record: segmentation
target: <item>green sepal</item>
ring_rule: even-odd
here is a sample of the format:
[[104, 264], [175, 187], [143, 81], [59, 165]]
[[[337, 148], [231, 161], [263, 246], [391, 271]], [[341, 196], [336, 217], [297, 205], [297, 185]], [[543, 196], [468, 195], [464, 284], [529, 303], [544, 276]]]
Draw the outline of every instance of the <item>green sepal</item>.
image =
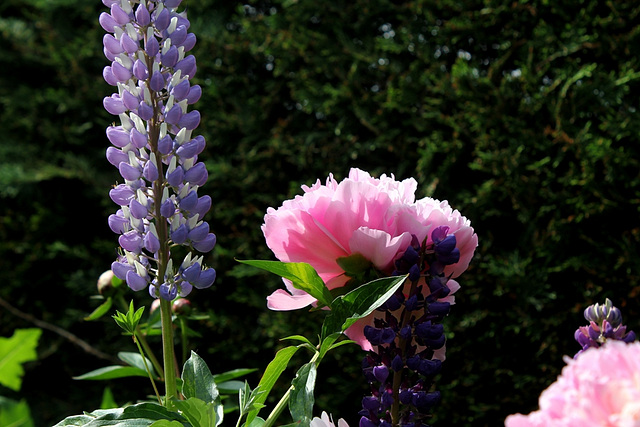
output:
[[337, 258], [336, 262], [345, 272], [347, 276], [358, 279], [363, 279], [372, 268], [372, 264], [370, 260], [369, 260], [361, 254], [356, 252], [351, 255]]

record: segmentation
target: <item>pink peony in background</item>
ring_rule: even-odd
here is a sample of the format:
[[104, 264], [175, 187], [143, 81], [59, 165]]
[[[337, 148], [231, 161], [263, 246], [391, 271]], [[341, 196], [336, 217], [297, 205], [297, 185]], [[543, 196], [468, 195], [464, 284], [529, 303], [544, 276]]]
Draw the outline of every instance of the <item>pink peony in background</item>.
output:
[[555, 383], [542, 392], [539, 401], [540, 409], [528, 415], [517, 414], [508, 416], [504, 424], [508, 427], [640, 427], [640, 342], [626, 343], [622, 341], [607, 341], [601, 348], [588, 348], [575, 359], [566, 358], [567, 364]]
[[[459, 262], [445, 267], [445, 275], [455, 278], [466, 270], [477, 246], [477, 236], [467, 219], [449, 206], [448, 202], [427, 198], [415, 200], [417, 182], [412, 178], [398, 181], [383, 174], [378, 180], [363, 170], [352, 168], [347, 179], [338, 182], [330, 175], [323, 186], [319, 180], [311, 187], [303, 186], [304, 194], [286, 201], [278, 209], [268, 208], [262, 229], [269, 247], [281, 262], [305, 262], [314, 267], [329, 289], [334, 289], [345, 285], [349, 278], [336, 260], [358, 253], [369, 260], [382, 277], [390, 275], [394, 269], [394, 261], [403, 254], [411, 242], [412, 234], [417, 236], [420, 242], [429, 235], [427, 243], [431, 243], [430, 231], [439, 226], [450, 226], [450, 233], [455, 234], [460, 256]], [[267, 298], [268, 307], [273, 310], [291, 310], [305, 307], [316, 302], [315, 298], [285, 282], [286, 290], [279, 289]], [[361, 332], [367, 321], [361, 321], [347, 330], [347, 335], [367, 350], [371, 348]], [[448, 286], [452, 293], [443, 300], [453, 303], [453, 294], [460, 286], [453, 280], [449, 280]], [[424, 286], [424, 292], [428, 294], [428, 287]]]

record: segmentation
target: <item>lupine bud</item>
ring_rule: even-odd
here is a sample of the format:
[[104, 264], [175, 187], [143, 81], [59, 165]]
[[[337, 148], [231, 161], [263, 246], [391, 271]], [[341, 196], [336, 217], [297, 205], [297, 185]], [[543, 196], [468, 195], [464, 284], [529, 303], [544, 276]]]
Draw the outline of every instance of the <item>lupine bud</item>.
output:
[[595, 304], [588, 307], [584, 310], [584, 318], [589, 321], [589, 325], [580, 327], [575, 331], [574, 336], [575, 340], [579, 343], [582, 348], [574, 357], [576, 357], [590, 347], [599, 347], [604, 344], [607, 340], [620, 340], [628, 343], [636, 340], [636, 334], [632, 331], [627, 332], [626, 326], [622, 325], [622, 316], [620, 310], [613, 306], [610, 300], [606, 299], [604, 304]]

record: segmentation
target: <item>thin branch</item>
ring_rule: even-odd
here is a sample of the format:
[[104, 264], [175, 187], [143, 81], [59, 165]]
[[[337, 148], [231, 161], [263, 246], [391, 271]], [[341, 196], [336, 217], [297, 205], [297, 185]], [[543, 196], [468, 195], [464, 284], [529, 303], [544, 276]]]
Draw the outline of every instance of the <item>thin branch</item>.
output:
[[8, 302], [1, 298], [0, 299], [0, 306], [4, 307], [12, 314], [16, 316], [32, 323], [40, 328], [49, 330], [61, 336], [81, 348], [86, 352], [95, 356], [101, 359], [107, 360], [111, 362], [120, 363], [116, 358], [93, 347], [90, 344], [64, 329], [57, 326], [36, 318], [29, 314], [21, 311], [13, 306]]

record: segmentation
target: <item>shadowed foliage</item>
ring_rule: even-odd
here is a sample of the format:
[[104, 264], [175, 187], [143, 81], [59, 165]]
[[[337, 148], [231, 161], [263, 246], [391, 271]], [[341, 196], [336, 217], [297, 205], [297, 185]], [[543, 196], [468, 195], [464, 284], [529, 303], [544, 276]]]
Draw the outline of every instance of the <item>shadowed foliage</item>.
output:
[[[197, 106], [202, 115], [200, 131], [209, 145], [199, 157], [206, 162], [211, 178], [200, 191], [215, 201], [207, 218], [220, 243], [206, 262], [219, 270], [214, 288], [194, 293], [193, 307], [211, 318], [189, 324], [200, 333], [190, 344], [216, 372], [238, 367], [265, 367], [279, 346], [279, 337], [295, 334], [315, 336], [320, 314], [267, 312], [264, 298], [280, 285], [279, 279], [238, 263], [233, 259], [272, 259], [259, 229], [266, 209], [300, 193], [299, 186], [333, 174], [341, 180], [352, 167], [419, 180], [418, 195], [446, 199], [472, 221], [480, 241], [474, 262], [461, 279], [456, 305], [446, 322], [448, 358], [438, 384], [444, 395], [434, 425], [497, 426], [510, 413], [534, 410], [539, 393], [561, 372], [563, 355], [578, 351], [572, 332], [584, 322], [581, 309], [608, 296], [621, 311], [629, 328], [639, 330], [639, 175], [640, 7], [635, 2], [565, 1], [334, 1], [321, 3], [295, 0], [248, 2], [184, 0], [198, 42], [194, 48], [203, 95]], [[113, 261], [117, 240], [107, 227], [106, 217], [117, 209], [106, 196], [119, 174], [103, 157], [108, 142], [103, 131], [114, 118], [102, 110], [102, 98], [112, 92], [100, 75], [107, 61], [102, 55], [99, 0], [3, 0], [0, 6], [0, 125], [3, 130], [0, 152], [0, 297], [26, 313], [69, 330], [104, 352], [133, 346], [108, 319], [90, 323], [82, 320], [94, 307], [95, 280]], [[29, 365], [20, 396], [4, 388], [0, 394], [29, 401], [37, 425], [50, 425], [67, 415], [98, 408], [105, 383], [73, 382], [69, 378], [106, 364], [57, 335], [46, 331], [40, 340], [39, 361]], [[322, 364], [318, 374], [317, 411], [326, 410], [356, 426], [365, 385], [359, 370], [361, 355], [356, 347], [344, 346]], [[149, 385], [142, 379], [108, 381], [119, 405], [150, 394]], [[32, 324], [4, 310], [0, 312], [0, 337]], [[147, 295], [128, 293], [139, 303], [151, 303]]]

